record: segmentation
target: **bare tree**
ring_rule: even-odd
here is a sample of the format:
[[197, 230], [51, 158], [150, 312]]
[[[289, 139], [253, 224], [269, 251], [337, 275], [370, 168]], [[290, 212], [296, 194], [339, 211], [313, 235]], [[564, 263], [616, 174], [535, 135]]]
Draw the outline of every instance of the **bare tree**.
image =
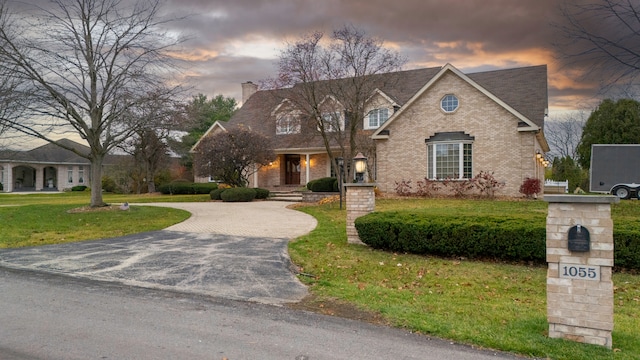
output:
[[[271, 83], [278, 88], [291, 88], [290, 99], [296, 108], [304, 113], [304, 118], [313, 123], [322, 137], [325, 148], [336, 169], [338, 165], [336, 160], [338, 156], [344, 158], [346, 168], [353, 172], [353, 166], [349, 165], [357, 152], [369, 150], [358, 146], [358, 130], [362, 128], [367, 100], [373, 93], [376, 88], [384, 86], [379, 75], [399, 70], [406, 60], [397, 53], [385, 48], [382, 40], [369, 36], [364, 31], [348, 25], [334, 31], [328, 40], [322, 32], [312, 33], [287, 46], [280, 54], [277, 78]], [[387, 77], [388, 82], [393, 77]], [[337, 148], [338, 153], [333, 152]]]
[[566, 114], [555, 120], [546, 121], [544, 130], [546, 138], [551, 150], [550, 155], [561, 158], [568, 157], [576, 161], [577, 157], [577, 147], [582, 136], [582, 131], [586, 122], [586, 114], [583, 111]]
[[167, 167], [169, 158], [169, 141], [172, 137], [172, 133], [180, 126], [181, 112], [181, 105], [168, 96], [169, 91], [157, 91], [147, 95], [147, 100], [136, 106], [130, 108], [125, 115], [129, 124], [138, 124], [130, 138], [121, 143], [118, 147], [125, 152], [133, 156], [134, 164], [142, 175], [140, 179], [146, 179], [149, 192], [156, 192], [154, 179], [159, 170]]
[[260, 169], [260, 167], [268, 164], [276, 159], [270, 140], [263, 135], [244, 128], [237, 127], [203, 138], [195, 150], [199, 161], [194, 164], [194, 170], [198, 176], [211, 176], [229, 185], [241, 187], [248, 184], [249, 177]]
[[[15, 82], [21, 84], [16, 90], [25, 115], [15, 120], [2, 119], [4, 125], [17, 131], [52, 143], [51, 130], [69, 131], [78, 135], [88, 143], [91, 152], [77, 154], [91, 160], [91, 206], [103, 206], [101, 187], [102, 167], [106, 155], [139, 128], [138, 119], [125, 116], [131, 108], [140, 106], [150, 99], [145, 95], [163, 88], [171, 64], [168, 50], [179, 41], [163, 32], [162, 27], [168, 20], [159, 15], [159, 0], [140, 0], [132, 3], [115, 0], [52, 0], [52, 8], [37, 8], [32, 11], [11, 12], [6, 3], [0, 3], [0, 67], [3, 77], [0, 82]], [[176, 89], [168, 89], [167, 96]], [[68, 149], [77, 153], [77, 149]]]
[[592, 0], [588, 3], [570, 2], [563, 2], [561, 9], [565, 22], [556, 25], [561, 36], [556, 46], [569, 65], [584, 71], [589, 78], [600, 80], [607, 89], [615, 85], [623, 85], [628, 88], [623, 91], [628, 91], [629, 84], [633, 84], [639, 73], [640, 67], [640, 3], [636, 0]]

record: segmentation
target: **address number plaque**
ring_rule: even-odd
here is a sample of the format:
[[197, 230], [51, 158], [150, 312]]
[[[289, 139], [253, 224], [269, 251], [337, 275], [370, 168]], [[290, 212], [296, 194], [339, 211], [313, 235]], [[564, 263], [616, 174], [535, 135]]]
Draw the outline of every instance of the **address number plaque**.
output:
[[560, 278], [564, 278], [581, 280], [585, 280], [600, 281], [600, 266], [593, 266], [578, 264], [573, 264], [559, 263], [559, 272]]

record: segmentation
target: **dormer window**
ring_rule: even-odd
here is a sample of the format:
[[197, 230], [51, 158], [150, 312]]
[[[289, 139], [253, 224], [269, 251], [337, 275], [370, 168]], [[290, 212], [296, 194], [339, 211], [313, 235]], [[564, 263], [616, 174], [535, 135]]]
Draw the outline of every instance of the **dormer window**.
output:
[[321, 121], [325, 132], [335, 132], [339, 129], [344, 132], [344, 116], [339, 112], [325, 112], [327, 113], [322, 113], [322, 117]]
[[458, 109], [459, 104], [459, 100], [458, 99], [455, 95], [451, 94], [447, 94], [442, 98], [441, 103], [441, 108], [444, 112], [451, 113]]
[[368, 116], [368, 120], [366, 128], [369, 129], [374, 129], [380, 127], [389, 117], [389, 108], [380, 108], [378, 109], [374, 109], [369, 112]]
[[300, 125], [300, 118], [294, 113], [288, 113], [279, 115], [276, 119], [276, 135], [289, 134], [293, 134], [300, 133], [301, 126]]

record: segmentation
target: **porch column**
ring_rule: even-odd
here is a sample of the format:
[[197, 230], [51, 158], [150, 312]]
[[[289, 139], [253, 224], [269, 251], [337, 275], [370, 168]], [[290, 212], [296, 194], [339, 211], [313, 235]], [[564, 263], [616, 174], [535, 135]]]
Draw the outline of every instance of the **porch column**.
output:
[[306, 185], [310, 180], [310, 154], [306, 154], [305, 165], [306, 170], [305, 177], [305, 184], [302, 185]]
[[7, 177], [5, 185], [5, 190], [8, 192], [13, 192], [13, 170], [12, 172], [13, 167], [9, 164], [8, 163], [7, 170]]
[[253, 184], [254, 189], [259, 187], [259, 175], [258, 177], [259, 170], [256, 170], [257, 166], [257, 165], [254, 164]]
[[34, 167], [35, 175], [35, 182], [34, 186], [36, 191], [39, 191], [43, 189], [44, 179], [44, 167]]

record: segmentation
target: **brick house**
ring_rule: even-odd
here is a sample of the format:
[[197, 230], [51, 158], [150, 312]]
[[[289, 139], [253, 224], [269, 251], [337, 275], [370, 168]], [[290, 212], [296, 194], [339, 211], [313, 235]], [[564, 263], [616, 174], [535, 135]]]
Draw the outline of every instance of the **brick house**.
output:
[[[358, 125], [359, 131], [373, 139], [374, 147], [363, 151], [369, 160], [369, 181], [375, 181], [382, 192], [393, 192], [397, 181], [452, 178], [461, 179], [470, 178], [482, 171], [493, 172], [496, 179], [506, 184], [499, 194], [519, 197], [519, 188], [526, 177], [544, 179], [544, 169], [537, 157], [550, 150], [543, 134], [544, 121], [548, 106], [546, 65], [465, 74], [449, 64], [442, 67], [421, 69], [374, 75], [375, 89], [366, 101], [364, 121]], [[256, 85], [249, 82], [243, 84], [243, 105], [226, 124], [213, 124], [204, 136], [235, 126], [243, 126], [273, 138], [278, 159], [270, 165], [262, 168], [252, 177], [250, 186], [272, 188], [287, 186], [303, 186], [310, 180], [335, 174], [316, 125], [305, 125], [303, 112], [289, 99], [294, 96], [291, 89], [258, 90]], [[342, 126], [349, 119], [345, 115], [335, 126]], [[339, 99], [328, 98], [327, 102], [339, 103]], [[197, 177], [195, 181], [207, 181], [208, 177]]]

